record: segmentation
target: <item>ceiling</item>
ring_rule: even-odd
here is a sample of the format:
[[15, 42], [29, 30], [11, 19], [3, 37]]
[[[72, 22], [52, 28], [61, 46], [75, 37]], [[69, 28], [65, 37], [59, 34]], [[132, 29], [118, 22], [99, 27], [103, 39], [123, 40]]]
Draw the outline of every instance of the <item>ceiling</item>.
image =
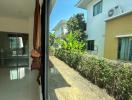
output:
[[23, 18], [27, 18], [32, 17], [34, 13], [35, 1], [36, 0], [0, 0], [0, 16], [7, 17]]

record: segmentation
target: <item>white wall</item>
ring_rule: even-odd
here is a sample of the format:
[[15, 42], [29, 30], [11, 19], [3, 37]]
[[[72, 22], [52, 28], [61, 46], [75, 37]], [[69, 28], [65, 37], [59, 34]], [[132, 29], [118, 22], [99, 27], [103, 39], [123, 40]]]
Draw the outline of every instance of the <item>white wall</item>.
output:
[[59, 26], [58, 30], [55, 31], [56, 36], [59, 37], [60, 37], [62, 33], [66, 34], [68, 31], [67, 27], [65, 26], [67, 25], [62, 25], [60, 26]]
[[29, 35], [29, 64], [31, 64], [31, 60], [30, 56], [31, 54], [31, 50], [33, 46], [33, 24], [34, 26], [33, 22], [33, 18], [25, 19], [10, 18], [8, 17], [0, 17], [0, 31], [9, 32], [13, 32], [24, 33], [28, 33]]
[[0, 17], [0, 31], [12, 32], [16, 32], [27, 33], [28, 31], [28, 25], [27, 27], [28, 23], [28, 20], [22, 19], [11, 18], [5, 17]]
[[116, 6], [119, 5], [126, 11], [132, 11], [132, 0], [103, 0], [103, 9], [102, 13], [99, 14], [95, 16], [93, 16], [93, 5], [94, 5], [101, 0], [92, 0], [87, 7], [88, 11], [87, 24], [87, 29], [88, 39], [91, 40], [95, 40], [95, 44], [97, 48], [98, 46], [98, 54], [96, 55], [101, 56], [105, 55], [104, 54], [104, 46], [105, 30], [105, 19], [107, 18], [107, 14], [108, 12], [111, 8]]
[[[29, 56], [31, 55], [31, 51], [33, 48], [33, 34], [34, 22], [34, 18], [29, 18], [28, 21], [28, 26], [29, 40]], [[31, 65], [32, 60], [30, 56], [29, 62], [29, 65]]]
[[58, 30], [55, 31], [56, 36], [59, 37], [61, 36], [62, 30], [60, 26], [58, 29]]
[[68, 30], [67, 25], [64, 25], [63, 28], [63, 32], [64, 34], [68, 33]]

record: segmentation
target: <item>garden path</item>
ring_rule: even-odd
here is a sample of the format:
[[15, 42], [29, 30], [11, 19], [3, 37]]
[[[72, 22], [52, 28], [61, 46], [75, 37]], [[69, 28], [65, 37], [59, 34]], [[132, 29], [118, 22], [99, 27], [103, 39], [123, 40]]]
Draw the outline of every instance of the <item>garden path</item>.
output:
[[91, 82], [84, 78], [76, 71], [60, 60], [53, 56], [51, 56], [49, 57], [50, 61], [54, 67], [50, 67], [49, 72], [49, 96], [50, 100], [114, 100], [114, 98], [110, 96], [106, 93], [105, 89], [101, 89], [97, 86], [91, 83]]

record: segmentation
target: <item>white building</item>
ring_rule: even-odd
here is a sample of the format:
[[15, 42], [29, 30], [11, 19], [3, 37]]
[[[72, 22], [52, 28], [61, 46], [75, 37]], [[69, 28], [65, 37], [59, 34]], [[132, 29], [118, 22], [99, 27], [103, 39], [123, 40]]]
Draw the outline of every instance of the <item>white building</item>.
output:
[[68, 33], [67, 25], [66, 22], [68, 21], [64, 20], [61, 20], [53, 29], [53, 30], [58, 38], [59, 37], [60, 37], [62, 33], [64, 34]]
[[88, 40], [94, 40], [89, 42], [89, 49], [91, 49], [93, 54], [95, 53], [96, 54], [99, 56], [104, 56], [104, 49], [105, 37], [106, 21], [107, 20], [111, 19], [115, 17], [123, 14], [124, 13], [132, 11], [132, 0], [80, 0], [77, 4], [76, 6], [80, 8], [88, 10], [87, 11], [87, 28]]

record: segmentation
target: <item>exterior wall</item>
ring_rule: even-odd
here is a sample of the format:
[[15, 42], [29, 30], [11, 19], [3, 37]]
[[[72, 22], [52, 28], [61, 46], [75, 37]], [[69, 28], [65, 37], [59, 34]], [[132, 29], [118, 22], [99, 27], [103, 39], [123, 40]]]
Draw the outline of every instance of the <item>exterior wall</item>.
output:
[[59, 29], [55, 31], [55, 35], [56, 33], [57, 37], [60, 37], [62, 33], [63, 32], [61, 28], [63, 27], [59, 27]]
[[0, 17], [0, 31], [11, 32], [26, 33], [30, 34], [29, 35], [29, 64], [31, 64], [31, 59], [30, 54], [31, 56], [31, 50], [33, 46], [33, 21], [34, 23], [33, 18], [25, 19], [10, 18], [8, 17]]
[[99, 14], [95, 16], [93, 16], [93, 7], [96, 3], [100, 1], [101, 0], [93, 0], [88, 4], [87, 8], [88, 12], [87, 23], [87, 28], [88, 40], [95, 40], [95, 49], [98, 48], [98, 54], [96, 55], [100, 56], [104, 56], [104, 48], [105, 32], [105, 19], [108, 18], [107, 15], [108, 11], [112, 8], [118, 5], [119, 5], [123, 8], [125, 12], [130, 11], [132, 11], [132, 6], [131, 8], [132, 1], [130, 0], [103, 0], [103, 6], [102, 13]]
[[60, 37], [63, 32], [65, 35], [68, 31], [66, 27], [66, 25], [61, 25], [58, 27], [59, 28], [55, 30], [55, 35], [56, 33], [57, 37]]
[[63, 32], [64, 34], [68, 33], [68, 30], [67, 25], [63, 25]]
[[[50, 0], [50, 6], [49, 4], [50, 8], [49, 6], [49, 12], [51, 13], [54, 6], [56, 2], [56, 0]], [[43, 2], [43, 0], [40, 1]], [[41, 2], [41, 4], [42, 4], [42, 3]]]
[[118, 49], [118, 38], [115, 36], [122, 35], [132, 34], [132, 13], [112, 20], [110, 20], [107, 22], [106, 23], [106, 31], [105, 46], [105, 55], [103, 55], [107, 58], [112, 59], [117, 59]]

